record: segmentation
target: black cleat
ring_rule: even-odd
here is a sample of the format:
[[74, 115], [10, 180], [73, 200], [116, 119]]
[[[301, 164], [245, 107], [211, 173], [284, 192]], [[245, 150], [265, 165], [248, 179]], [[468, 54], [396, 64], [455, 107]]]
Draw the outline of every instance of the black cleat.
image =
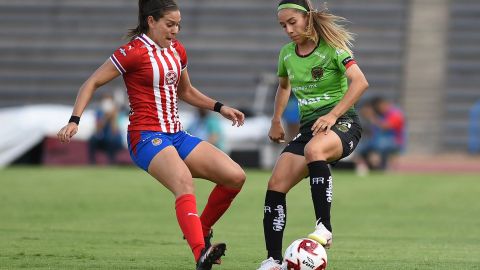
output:
[[225, 243], [217, 243], [212, 245], [208, 248], [204, 248], [201, 253], [199, 260], [197, 262], [196, 270], [210, 270], [212, 269], [212, 265], [217, 261], [223, 256], [225, 255], [226, 245]]
[[204, 237], [205, 249], [208, 249], [211, 245], [211, 239], [213, 236], [213, 231], [212, 229], [210, 230], [208, 235]]

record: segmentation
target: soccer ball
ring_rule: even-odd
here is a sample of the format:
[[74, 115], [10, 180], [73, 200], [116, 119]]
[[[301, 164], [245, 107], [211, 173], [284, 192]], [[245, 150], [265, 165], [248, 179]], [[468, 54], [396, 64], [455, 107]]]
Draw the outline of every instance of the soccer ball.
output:
[[327, 265], [327, 255], [325, 250], [321, 244], [311, 239], [306, 238], [302, 238], [294, 241], [286, 250], [284, 256], [284, 262], [287, 266], [287, 270], [322, 270], [326, 269]]

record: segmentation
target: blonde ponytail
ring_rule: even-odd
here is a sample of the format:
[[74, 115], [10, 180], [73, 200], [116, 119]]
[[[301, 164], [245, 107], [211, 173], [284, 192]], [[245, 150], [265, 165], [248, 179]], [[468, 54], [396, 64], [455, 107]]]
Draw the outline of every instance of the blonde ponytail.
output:
[[352, 54], [351, 47], [353, 47], [352, 41], [354, 40], [353, 34], [346, 29], [341, 23], [348, 21], [345, 18], [331, 14], [326, 8], [320, 11], [314, 9], [310, 1], [311, 0], [306, 0], [309, 6], [310, 11], [307, 14], [309, 21], [304, 36], [317, 43], [320, 37], [331, 46], [335, 48], [342, 49]]

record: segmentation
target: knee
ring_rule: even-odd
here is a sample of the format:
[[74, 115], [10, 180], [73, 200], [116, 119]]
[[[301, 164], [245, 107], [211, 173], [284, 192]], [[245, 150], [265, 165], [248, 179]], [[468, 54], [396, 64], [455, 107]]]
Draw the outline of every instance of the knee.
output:
[[319, 160], [327, 160], [327, 155], [320, 146], [315, 148], [311, 146], [307, 145], [305, 148], [304, 153], [305, 158], [307, 162], [308, 163]]
[[288, 192], [290, 188], [288, 186], [285, 182], [285, 181], [286, 180], [281, 177], [277, 177], [276, 175], [272, 175], [268, 183], [268, 190], [270, 190], [278, 192], [286, 193]]
[[177, 176], [177, 188], [174, 189], [173, 192], [176, 196], [180, 196], [186, 194], [194, 194], [194, 186], [192, 177], [191, 173], [187, 171]]
[[242, 168], [237, 168], [237, 169], [231, 172], [230, 181], [230, 187], [237, 189], [241, 189], [246, 180], [246, 175]]

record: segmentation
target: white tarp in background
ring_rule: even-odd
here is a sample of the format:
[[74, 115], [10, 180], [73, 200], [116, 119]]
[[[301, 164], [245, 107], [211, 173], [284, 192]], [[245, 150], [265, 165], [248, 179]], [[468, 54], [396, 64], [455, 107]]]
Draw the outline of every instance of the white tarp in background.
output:
[[[27, 106], [0, 109], [0, 167], [4, 167], [11, 163], [44, 139], [46, 137], [55, 137], [59, 129], [67, 123], [72, 111], [72, 106], [54, 105], [31, 105]], [[236, 149], [264, 149], [268, 141], [267, 133], [270, 127], [270, 119], [266, 116], [256, 116], [258, 117], [247, 118], [244, 126], [238, 128], [231, 126], [231, 122], [222, 118], [222, 125], [225, 136], [226, 152]], [[79, 130], [73, 139], [82, 140], [88, 140], [94, 131], [95, 121], [94, 111], [90, 109], [85, 111], [80, 122]], [[193, 119], [193, 113], [186, 111], [180, 113], [180, 117], [183, 127], [186, 128]], [[128, 118], [121, 122], [121, 128], [125, 137], [128, 124]]]

